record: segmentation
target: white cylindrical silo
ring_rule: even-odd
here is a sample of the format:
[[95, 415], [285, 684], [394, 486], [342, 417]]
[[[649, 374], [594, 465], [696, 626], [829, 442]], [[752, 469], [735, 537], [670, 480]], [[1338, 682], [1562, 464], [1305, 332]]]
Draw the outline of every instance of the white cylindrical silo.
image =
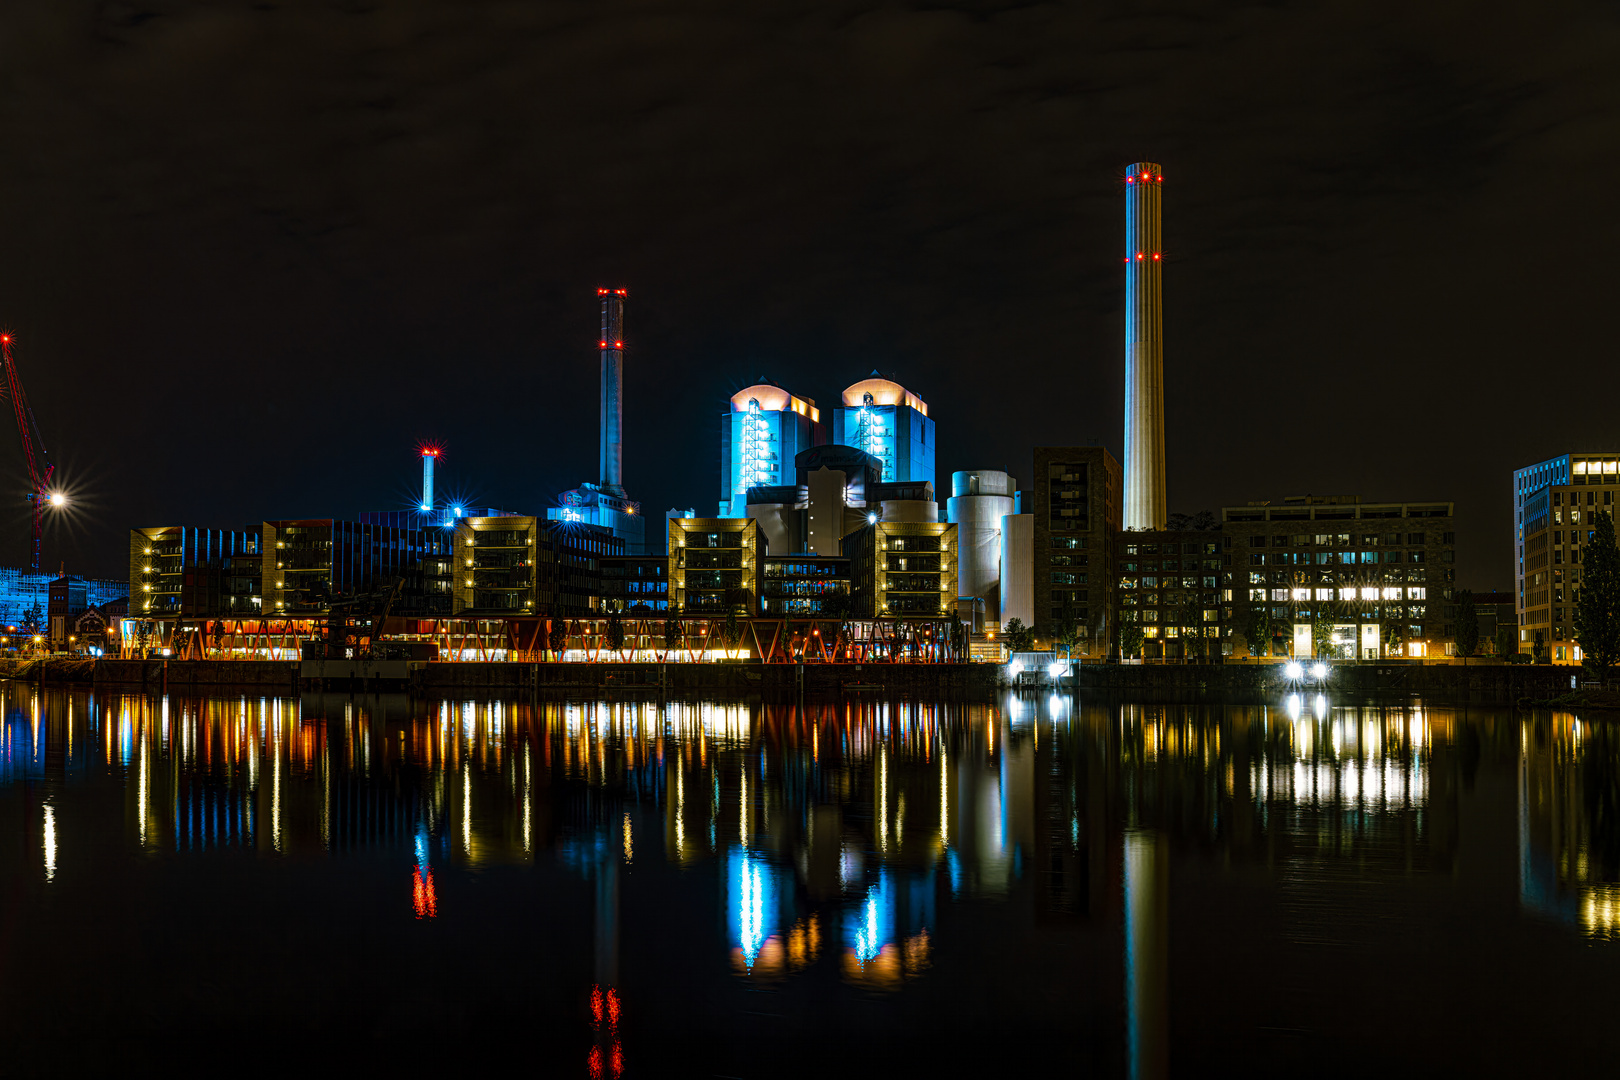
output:
[[1034, 515], [1029, 513], [1007, 514], [1001, 522], [1001, 590], [1002, 600], [1000, 618], [1003, 625], [1016, 617], [1028, 628], [1035, 624], [1034, 607], [1033, 550]]
[[972, 598], [982, 609], [986, 626], [999, 626], [1002, 622], [1001, 530], [1003, 518], [1014, 511], [1015, 481], [1005, 472], [997, 470], [972, 470], [952, 473], [952, 496], [947, 502], [947, 521], [957, 524], [958, 556], [958, 598]]

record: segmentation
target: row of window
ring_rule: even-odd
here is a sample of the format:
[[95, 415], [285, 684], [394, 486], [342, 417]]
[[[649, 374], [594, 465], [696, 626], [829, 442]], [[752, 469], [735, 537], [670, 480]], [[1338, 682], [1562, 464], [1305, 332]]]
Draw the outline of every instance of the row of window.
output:
[[[1552, 495], [1552, 506], [1564, 506], [1564, 493], [1556, 491]], [[1585, 493], [1585, 505], [1590, 507], [1596, 505], [1595, 497], [1598, 493], [1589, 491]], [[1606, 490], [1603, 494], [1602, 505], [1607, 506], [1612, 506], [1614, 493]], [[1570, 492], [1568, 503], [1572, 507], [1579, 504], [1581, 493]]]
[[1147, 543], [1127, 543], [1124, 547], [1124, 554], [1130, 556], [1141, 555], [1148, 556], [1161, 554], [1218, 554], [1220, 550], [1220, 541], [1199, 542], [1151, 544]]
[[[1328, 546], [1346, 548], [1353, 546], [1420, 546], [1433, 542], [1425, 537], [1433, 535], [1421, 532], [1410, 533], [1368, 534], [1306, 534], [1274, 535], [1270, 537], [1272, 547], [1301, 546]], [[1251, 535], [1249, 539], [1249, 547], [1267, 547], [1266, 535]], [[1455, 532], [1442, 532], [1439, 537], [1439, 543], [1446, 545], [1454, 544]]]
[[1248, 597], [1251, 602], [1273, 602], [1290, 601], [1299, 602], [1340, 600], [1383, 601], [1410, 599], [1426, 599], [1426, 587], [1364, 587], [1322, 588], [1264, 589], [1256, 588], [1248, 590]]
[[[1407, 563], [1420, 564], [1428, 562], [1428, 553], [1422, 550], [1391, 550], [1379, 552], [1374, 551], [1348, 552], [1279, 552], [1250, 554], [1248, 564], [1252, 566], [1269, 565], [1349, 565], [1394, 564]], [[1448, 549], [1439, 553], [1439, 562], [1449, 564], [1454, 562], [1454, 552]]]

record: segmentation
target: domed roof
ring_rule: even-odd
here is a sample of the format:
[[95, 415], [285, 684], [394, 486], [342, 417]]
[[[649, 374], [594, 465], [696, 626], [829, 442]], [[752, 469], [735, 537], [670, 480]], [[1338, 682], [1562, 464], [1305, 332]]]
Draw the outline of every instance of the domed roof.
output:
[[894, 381], [883, 377], [874, 370], [869, 377], [853, 384], [842, 393], [844, 406], [858, 407], [865, 403], [866, 395], [870, 394], [874, 405], [907, 405], [926, 416], [929, 408], [922, 399]]
[[781, 387], [766, 380], [738, 391], [731, 398], [733, 412], [748, 412], [752, 401], [757, 401], [761, 412], [795, 411], [819, 423], [819, 410], [815, 409], [814, 400], [798, 397]]

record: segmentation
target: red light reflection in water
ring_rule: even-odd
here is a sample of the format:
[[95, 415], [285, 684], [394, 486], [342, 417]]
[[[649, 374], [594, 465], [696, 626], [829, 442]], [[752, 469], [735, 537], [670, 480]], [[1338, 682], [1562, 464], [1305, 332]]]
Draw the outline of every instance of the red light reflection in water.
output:
[[437, 917], [437, 909], [436, 890], [431, 867], [417, 867], [413, 874], [413, 899], [416, 918], [420, 919]]
[[622, 1046], [618, 1031], [620, 1015], [620, 1002], [616, 989], [594, 985], [591, 992], [592, 1026], [596, 1042], [589, 1053], [587, 1064], [590, 1077], [594, 1080], [617, 1080], [622, 1076], [624, 1064]]

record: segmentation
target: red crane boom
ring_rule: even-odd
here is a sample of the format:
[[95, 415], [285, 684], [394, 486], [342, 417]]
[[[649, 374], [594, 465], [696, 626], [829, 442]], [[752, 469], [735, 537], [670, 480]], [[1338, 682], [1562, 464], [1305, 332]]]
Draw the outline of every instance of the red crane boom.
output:
[[[20, 380], [12, 351], [12, 338], [10, 334], [0, 334], [0, 352], [3, 356], [6, 381], [6, 392], [11, 400], [29, 474], [30, 491], [27, 497], [31, 504], [32, 514], [32, 546], [31, 569], [38, 572], [40, 565], [42, 508], [50, 496], [48, 485], [55, 465], [47, 464], [42, 472], [35, 454], [34, 446], [38, 432]], [[41, 453], [45, 453], [43, 440], [39, 439]]]

